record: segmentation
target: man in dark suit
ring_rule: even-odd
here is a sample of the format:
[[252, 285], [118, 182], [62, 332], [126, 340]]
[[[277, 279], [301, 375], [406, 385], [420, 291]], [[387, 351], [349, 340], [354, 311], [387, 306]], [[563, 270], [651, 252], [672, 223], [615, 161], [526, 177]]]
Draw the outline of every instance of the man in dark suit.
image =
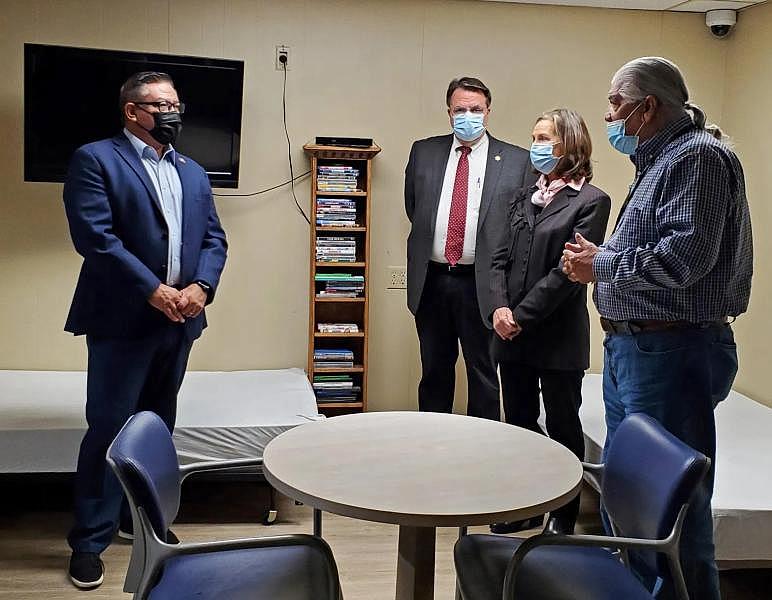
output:
[[500, 416], [499, 386], [496, 368], [490, 352], [491, 331], [485, 325], [493, 309], [489, 281], [492, 249], [501, 237], [507, 207], [517, 190], [524, 185], [529, 163], [528, 151], [495, 139], [486, 132], [491, 101], [491, 91], [477, 78], [463, 77], [451, 81], [445, 96], [453, 134], [424, 139], [413, 143], [405, 175], [405, 205], [411, 228], [407, 244], [408, 307], [415, 316], [421, 351], [422, 377], [419, 386], [419, 410], [451, 413], [453, 405], [458, 344], [460, 339], [467, 371], [469, 415], [498, 420]]
[[81, 146], [72, 158], [64, 189], [64, 202], [74, 246], [84, 259], [65, 329], [76, 335], [85, 335], [88, 349], [88, 373], [86, 415], [89, 426], [81, 445], [75, 483], [75, 523], [67, 539], [73, 551], [68, 576], [78, 588], [92, 588], [102, 584], [104, 567], [99, 555], [108, 546], [118, 526], [123, 496], [118, 482], [105, 462], [106, 449], [130, 415], [141, 410], [152, 410], [161, 416], [172, 431], [176, 414], [176, 396], [183, 379], [191, 346], [206, 325], [204, 306], [212, 301], [226, 260], [227, 243], [216, 212], [207, 175], [200, 165], [176, 152], [172, 145], [181, 127], [183, 107], [168, 74], [145, 71], [129, 78], [120, 90], [120, 107], [125, 129], [115, 137]]

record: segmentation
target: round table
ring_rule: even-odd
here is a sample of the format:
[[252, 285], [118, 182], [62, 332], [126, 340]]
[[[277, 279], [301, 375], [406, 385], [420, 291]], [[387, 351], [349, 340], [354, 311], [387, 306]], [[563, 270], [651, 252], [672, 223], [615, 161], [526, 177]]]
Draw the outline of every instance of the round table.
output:
[[274, 438], [264, 450], [264, 472], [269, 483], [283, 494], [323, 511], [370, 521], [398, 524], [399, 534], [396, 599], [425, 600], [433, 598], [436, 526], [461, 527], [530, 518], [562, 506], [578, 493], [582, 479], [581, 463], [569, 450], [542, 435], [499, 422], [453, 414], [414, 412], [382, 412], [351, 414], [301, 425]]

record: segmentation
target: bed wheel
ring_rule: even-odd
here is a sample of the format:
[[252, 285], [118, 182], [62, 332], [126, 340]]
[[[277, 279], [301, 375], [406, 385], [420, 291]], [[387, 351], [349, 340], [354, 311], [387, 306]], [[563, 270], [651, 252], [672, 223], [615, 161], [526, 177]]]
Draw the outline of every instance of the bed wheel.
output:
[[277, 520], [278, 512], [277, 510], [269, 510], [263, 520], [262, 523], [267, 526], [274, 524]]

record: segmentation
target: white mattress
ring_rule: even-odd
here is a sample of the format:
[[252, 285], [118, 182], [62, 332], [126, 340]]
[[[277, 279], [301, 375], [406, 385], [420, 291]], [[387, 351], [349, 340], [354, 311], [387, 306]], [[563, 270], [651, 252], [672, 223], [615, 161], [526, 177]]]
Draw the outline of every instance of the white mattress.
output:
[[209, 460], [261, 457], [266, 444], [279, 434], [298, 425], [320, 418], [313, 390], [303, 370], [295, 368], [280, 370], [221, 372], [191, 372], [186, 375], [178, 400], [178, 416], [173, 438], [181, 463]]
[[[769, 567], [772, 559], [772, 410], [732, 390], [727, 399], [716, 408], [717, 446], [715, 490], [712, 504], [717, 562], [720, 568], [735, 568], [761, 566]], [[585, 435], [588, 462], [599, 462], [606, 432], [602, 393], [602, 375], [587, 374], [583, 386], [583, 404], [580, 413]]]
[[[280, 433], [297, 425], [319, 418], [313, 391], [304, 372], [300, 369], [224, 372], [188, 372], [178, 398], [177, 425], [173, 436], [181, 463], [207, 460], [259, 457], [268, 441]], [[71, 472], [75, 470], [79, 445], [86, 428], [84, 412], [86, 377], [83, 372], [26, 371], [0, 371], [0, 473]]]

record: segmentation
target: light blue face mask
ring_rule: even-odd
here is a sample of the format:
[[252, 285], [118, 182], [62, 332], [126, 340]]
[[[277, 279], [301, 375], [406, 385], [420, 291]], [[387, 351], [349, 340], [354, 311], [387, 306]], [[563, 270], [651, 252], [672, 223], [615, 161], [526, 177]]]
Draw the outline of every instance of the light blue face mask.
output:
[[554, 143], [546, 142], [534, 142], [531, 147], [530, 152], [530, 158], [533, 165], [538, 171], [546, 175], [552, 172], [556, 167], [562, 157], [557, 157], [553, 156], [553, 151]]
[[468, 142], [474, 141], [482, 135], [485, 129], [484, 120], [484, 113], [480, 112], [467, 112], [453, 115], [453, 131], [458, 139]]
[[639, 143], [639, 139], [638, 134], [645, 123], [642, 124], [634, 136], [625, 134], [625, 126], [626, 122], [640, 107], [643, 103], [639, 103], [633, 111], [624, 119], [620, 119], [607, 123], [607, 134], [610, 144], [618, 151], [626, 155], [631, 155], [635, 153]]

